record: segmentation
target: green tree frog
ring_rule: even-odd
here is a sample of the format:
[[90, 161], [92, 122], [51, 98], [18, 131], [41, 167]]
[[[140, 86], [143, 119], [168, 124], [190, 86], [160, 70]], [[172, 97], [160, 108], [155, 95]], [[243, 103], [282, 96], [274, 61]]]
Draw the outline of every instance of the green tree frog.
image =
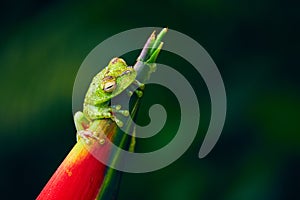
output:
[[92, 81], [86, 94], [84, 101], [83, 108], [83, 112], [79, 112], [75, 113], [74, 118], [75, 124], [77, 131], [77, 141], [79, 136], [85, 138], [91, 137], [95, 139], [99, 139], [89, 131], [86, 130], [94, 120], [97, 120], [105, 118], [109, 118], [116, 122], [118, 126], [123, 127], [123, 122], [118, 118], [116, 114], [120, 114], [126, 117], [130, 116], [128, 110], [121, 110], [121, 105], [110, 105], [110, 100], [118, 95], [127, 89], [128, 94], [132, 96], [133, 91], [130, 91], [128, 87], [132, 84], [136, 84], [139, 88], [139, 89], [135, 91], [138, 97], [142, 96], [142, 90], [144, 86], [143, 84], [139, 83], [136, 79], [137, 74], [133, 67], [127, 65], [123, 59], [119, 58], [113, 58], [106, 67], [95, 76]]

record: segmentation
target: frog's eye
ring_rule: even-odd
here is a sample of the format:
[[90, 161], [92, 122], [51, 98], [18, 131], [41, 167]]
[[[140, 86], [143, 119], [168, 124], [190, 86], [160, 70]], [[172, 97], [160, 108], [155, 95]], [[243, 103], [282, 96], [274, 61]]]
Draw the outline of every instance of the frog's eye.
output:
[[116, 89], [116, 84], [115, 80], [111, 80], [106, 82], [103, 84], [103, 90], [106, 92], [110, 92], [114, 91], [115, 87]]

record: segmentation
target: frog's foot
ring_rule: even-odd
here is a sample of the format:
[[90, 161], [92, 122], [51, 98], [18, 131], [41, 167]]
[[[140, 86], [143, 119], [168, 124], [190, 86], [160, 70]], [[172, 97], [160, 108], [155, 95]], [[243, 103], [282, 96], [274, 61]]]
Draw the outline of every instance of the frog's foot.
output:
[[126, 89], [126, 92], [129, 97], [131, 97], [133, 94], [134, 92], [135, 93], [140, 99], [143, 95], [143, 92], [142, 91], [138, 89], [134, 90], [135, 91], [133, 92], [133, 90], [129, 89]]
[[124, 124], [123, 121], [119, 120], [117, 117], [113, 116], [111, 119], [116, 122], [116, 123], [119, 127], [123, 127]]
[[140, 99], [143, 95], [143, 92], [139, 90], [135, 90], [133, 93], [132, 90], [128, 89], [126, 89], [126, 93], [130, 98], [133, 94], [134, 92]]
[[123, 122], [117, 118], [114, 114], [115, 113], [121, 113], [124, 111], [122, 110], [118, 110], [120, 109], [119, 107], [117, 111], [117, 109], [113, 108], [114, 107], [116, 106], [112, 106], [109, 108], [105, 109], [105, 111], [102, 111], [99, 115], [93, 116], [97, 119], [106, 119], [104, 118], [108, 119], [108, 118], [116, 122], [116, 124], [120, 127], [124, 126], [123, 125]]
[[119, 127], [121, 127], [125, 124], [122, 121], [115, 116], [116, 113], [120, 114], [126, 117], [128, 117], [130, 113], [129, 112], [128, 110], [121, 110], [121, 105], [113, 105], [112, 107], [111, 105], [111, 110], [113, 114], [111, 118], [112, 120], [116, 122]]
[[[139, 98], [141, 98], [143, 95], [143, 91], [145, 87], [145, 85], [136, 80], [133, 83], [134, 85], [129, 86], [126, 90], [127, 95], [130, 97], [133, 95], [134, 92], [138, 97]], [[137, 86], [138, 88], [135, 87]]]
[[133, 93], [132, 90], [128, 89], [126, 89], [126, 92], [129, 97], [131, 97], [133, 94], [134, 92], [140, 99], [143, 95], [143, 92], [139, 90], [135, 90]]
[[120, 111], [121, 107], [120, 105], [117, 105], [107, 108], [104, 109], [96, 115], [92, 116], [96, 119], [109, 118], [116, 122], [119, 127], [122, 127], [124, 123], [115, 116], [116, 113], [119, 113], [125, 116], [129, 116], [129, 111], [127, 110], [121, 110]]
[[137, 80], [136, 79], [133, 83], [134, 85], [135, 83], [136, 87], [137, 85], [140, 90], [144, 90], [145, 86], [145, 84], [141, 83]]
[[135, 90], [134, 92], [136, 93], [139, 98], [141, 98], [143, 96], [143, 92], [139, 90]]
[[94, 139], [98, 141], [100, 141], [98, 137], [96, 136], [95, 135], [92, 131], [86, 130], [81, 130], [77, 132], [77, 138], [79, 138], [79, 137], [83, 139], [84, 140], [86, 144], [90, 144], [91, 140], [90, 142], [90, 139]]
[[113, 113], [117, 113], [121, 114], [126, 117], [130, 116], [129, 115], [129, 111], [127, 110], [121, 110], [121, 105], [112, 105], [111, 108]]
[[130, 89], [126, 89], [126, 93], [130, 98], [133, 94], [133, 93]]

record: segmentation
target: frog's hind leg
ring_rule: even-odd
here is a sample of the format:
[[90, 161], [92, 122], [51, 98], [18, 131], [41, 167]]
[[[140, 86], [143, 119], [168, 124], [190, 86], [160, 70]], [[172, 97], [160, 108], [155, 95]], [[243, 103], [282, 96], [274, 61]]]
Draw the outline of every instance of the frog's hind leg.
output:
[[80, 112], [76, 112], [74, 116], [74, 121], [77, 132], [76, 137], [77, 141], [79, 141], [80, 137], [86, 140], [87, 142], [88, 131], [85, 129], [88, 129], [90, 124], [90, 122], [84, 114], [84, 113]]
[[89, 127], [90, 122], [84, 114], [85, 113], [83, 113], [79, 111], [75, 113], [74, 117], [74, 121], [77, 132], [78, 131], [86, 129]]

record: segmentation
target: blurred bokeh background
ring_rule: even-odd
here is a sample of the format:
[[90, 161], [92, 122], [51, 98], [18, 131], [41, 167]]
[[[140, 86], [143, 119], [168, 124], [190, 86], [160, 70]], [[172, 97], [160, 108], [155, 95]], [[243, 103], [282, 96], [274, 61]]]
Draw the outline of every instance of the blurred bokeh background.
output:
[[[262, 1], [258, 0], [246, 1], [191, 0], [159, 1], [69, 1], [5, 0], [0, 2], [0, 72], [1, 76], [0, 83], [1, 96], [0, 101], [1, 118], [0, 123], [1, 138], [0, 155], [1, 162], [0, 183], [1, 199], [35, 199], [47, 181], [76, 142], [72, 113], [72, 89], [76, 74], [83, 60], [92, 49], [102, 41], [115, 34], [132, 28], [152, 26], [168, 27], [186, 34], [193, 38], [205, 48], [214, 60], [221, 72], [227, 93], [228, 109], [225, 127], [219, 141], [211, 153], [203, 159], [197, 159], [198, 152], [208, 126], [210, 114], [210, 101], [206, 86], [201, 77], [195, 73], [186, 61], [167, 52], [162, 52], [158, 61], [178, 69], [191, 83], [197, 93], [201, 109], [201, 119], [199, 131], [195, 140], [186, 153], [179, 159], [168, 167], [154, 172], [142, 174], [124, 174], [120, 189], [119, 199], [223, 199], [227, 200], [254, 199], [299, 199], [300, 179], [300, 145], [299, 116], [300, 112], [299, 57], [300, 50], [299, 37], [299, 1], [286, 0]], [[171, 92], [164, 88], [153, 85], [147, 89], [145, 96], [145, 105], [140, 114], [141, 123], [147, 123], [147, 106], [152, 103], [164, 103], [169, 114], [168, 123], [161, 133], [148, 140], [143, 140], [138, 143], [138, 151], [147, 151], [159, 148], [171, 140], [179, 122], [178, 104]], [[135, 55], [128, 56], [129, 63], [133, 63]]]

